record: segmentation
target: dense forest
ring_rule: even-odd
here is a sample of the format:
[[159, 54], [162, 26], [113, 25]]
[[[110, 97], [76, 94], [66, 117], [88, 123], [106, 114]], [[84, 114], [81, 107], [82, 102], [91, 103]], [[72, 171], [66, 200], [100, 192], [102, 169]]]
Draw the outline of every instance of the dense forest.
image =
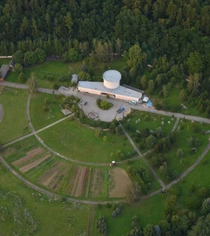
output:
[[[156, 93], [160, 96], [167, 96], [168, 90], [177, 83], [181, 84], [180, 100], [196, 106], [200, 112], [204, 112], [210, 117], [209, 83], [210, 69], [210, 4], [208, 0], [128, 0], [57, 0], [0, 0], [0, 55], [13, 55], [16, 51], [16, 62], [22, 63], [25, 58], [25, 65], [31, 65], [42, 61], [45, 56], [61, 56], [64, 62], [76, 61], [91, 55], [90, 64], [99, 61], [104, 62], [113, 60], [114, 56], [123, 54], [128, 66], [122, 70], [123, 82], [134, 85], [142, 89], [146, 89], [149, 94]], [[157, 100], [155, 104], [157, 108], [177, 110], [177, 106], [169, 107]], [[145, 75], [144, 71], [149, 68], [147, 64], [151, 65], [149, 75]]]

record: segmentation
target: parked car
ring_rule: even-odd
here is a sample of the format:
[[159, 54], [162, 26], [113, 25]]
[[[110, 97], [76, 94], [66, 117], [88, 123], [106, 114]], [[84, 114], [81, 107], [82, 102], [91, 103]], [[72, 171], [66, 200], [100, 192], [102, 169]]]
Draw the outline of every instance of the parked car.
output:
[[129, 104], [133, 105], [137, 105], [137, 102], [133, 100], [128, 102], [130, 103]]
[[123, 112], [125, 109], [124, 107], [120, 107], [117, 111], [118, 114]]
[[85, 100], [84, 105], [87, 105], [89, 103], [86, 101]]

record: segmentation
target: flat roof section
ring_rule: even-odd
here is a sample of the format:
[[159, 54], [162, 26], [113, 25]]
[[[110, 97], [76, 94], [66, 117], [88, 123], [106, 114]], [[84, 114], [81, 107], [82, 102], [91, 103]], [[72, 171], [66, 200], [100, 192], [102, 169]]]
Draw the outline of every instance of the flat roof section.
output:
[[[130, 97], [130, 100], [133, 100], [133, 98], [140, 99], [141, 99], [142, 95], [142, 93], [126, 88], [122, 86], [120, 86], [115, 89], [107, 89], [102, 82], [95, 82], [83, 81], [79, 81], [78, 86], [78, 91], [80, 88], [87, 89], [87, 92], [91, 93], [91, 91], [91, 90], [95, 90], [100, 92], [102, 93], [106, 93], [112, 95], [121, 95], [126, 97]], [[88, 91], [89, 89], [90, 91]]]
[[108, 81], [111, 82], [119, 82], [121, 79], [121, 73], [116, 70], [108, 70], [104, 72], [103, 75], [103, 79]]

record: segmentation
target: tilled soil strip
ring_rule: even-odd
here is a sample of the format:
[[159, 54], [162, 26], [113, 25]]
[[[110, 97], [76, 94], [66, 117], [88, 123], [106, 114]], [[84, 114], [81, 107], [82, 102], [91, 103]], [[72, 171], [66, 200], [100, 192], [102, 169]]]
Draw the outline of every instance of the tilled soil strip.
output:
[[84, 185], [86, 180], [86, 175], [87, 177], [88, 171], [89, 169], [85, 167], [82, 167], [82, 170], [80, 175], [79, 178], [75, 194], [76, 198], [77, 197], [82, 195], [84, 189]]
[[53, 189], [58, 190], [60, 187], [62, 182], [66, 176], [69, 171], [71, 166], [67, 166], [62, 172], [56, 182], [52, 187]]
[[37, 166], [42, 162], [51, 156], [51, 154], [48, 154], [40, 159], [36, 160], [36, 161], [29, 164], [19, 169], [22, 173], [24, 173], [33, 168]]
[[16, 166], [20, 165], [34, 157], [36, 155], [41, 154], [44, 150], [40, 147], [38, 148], [37, 148], [27, 153], [25, 157], [24, 155], [24, 157], [17, 160], [13, 162], [11, 163]]
[[74, 194], [77, 184], [79, 178], [82, 168], [83, 167], [79, 166], [79, 169], [76, 176], [76, 179], [75, 179], [73, 187], [71, 191], [71, 196], [74, 196]]
[[48, 186], [49, 188], [50, 183], [54, 181], [54, 179], [58, 173], [59, 173], [61, 168], [62, 168], [63, 163], [59, 162], [58, 162], [56, 166], [52, 169], [51, 170], [46, 177], [42, 183], [44, 186]]

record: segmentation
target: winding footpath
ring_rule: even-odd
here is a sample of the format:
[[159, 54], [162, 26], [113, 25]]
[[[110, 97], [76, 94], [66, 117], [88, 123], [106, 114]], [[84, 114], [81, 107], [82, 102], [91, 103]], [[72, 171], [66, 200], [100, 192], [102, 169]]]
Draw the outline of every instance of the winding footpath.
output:
[[[148, 167], [154, 176], [158, 181], [162, 188], [152, 193], [142, 197], [143, 199], [148, 198], [158, 194], [168, 189], [172, 186], [176, 184], [190, 173], [203, 159], [210, 149], [210, 142], [206, 147], [202, 154], [198, 157], [194, 164], [192, 165], [177, 178], [177, 179], [166, 185], [164, 183], [157, 175], [146, 159], [144, 157], [146, 153], [143, 156], [131, 138], [122, 126], [124, 133], [128, 139], [131, 144], [137, 152], [138, 156], [130, 159], [133, 160], [142, 159]], [[31, 93], [30, 93], [27, 100], [26, 110], [27, 118], [30, 127], [32, 132], [28, 134], [10, 142], [2, 146], [2, 148], [8, 147], [10, 145], [34, 135], [41, 144], [50, 151], [55, 154], [66, 160], [74, 162], [80, 164], [84, 165], [101, 166], [107, 166], [107, 163], [98, 163], [84, 162], [72, 159], [56, 152], [45, 144], [41, 138], [36, 134], [46, 129], [51, 127], [56, 124], [65, 120], [74, 115], [74, 113], [53, 123], [39, 130], [35, 130], [31, 121], [30, 114], [30, 105]], [[136, 106], [135, 109], [137, 110], [154, 113], [160, 115], [173, 116], [177, 118], [171, 132], [174, 132], [177, 127], [180, 118], [184, 118], [188, 120], [196, 121], [206, 123], [210, 123], [210, 120], [205, 118], [195, 116], [191, 116], [178, 113], [174, 113], [148, 108], [141, 106]], [[28, 186], [50, 197], [58, 198], [62, 197], [60, 195], [53, 193], [42, 188], [32, 183], [24, 178], [13, 169], [4, 159], [0, 154], [0, 160], [5, 167], [19, 179], [24, 182]], [[124, 202], [124, 200], [119, 200], [113, 201], [113, 200], [102, 202], [100, 201], [82, 200], [68, 197], [67, 200], [85, 204], [97, 204], [115, 203]], [[5, 86], [21, 89], [28, 89], [28, 86], [23, 84], [18, 84], [7, 82], [1, 82], [0, 85]], [[56, 90], [42, 88], [38, 88], [39, 93], [40, 92], [52, 94], [61, 94]], [[127, 161], [127, 160], [119, 162], [119, 165]], [[150, 149], [147, 153], [151, 151]]]

